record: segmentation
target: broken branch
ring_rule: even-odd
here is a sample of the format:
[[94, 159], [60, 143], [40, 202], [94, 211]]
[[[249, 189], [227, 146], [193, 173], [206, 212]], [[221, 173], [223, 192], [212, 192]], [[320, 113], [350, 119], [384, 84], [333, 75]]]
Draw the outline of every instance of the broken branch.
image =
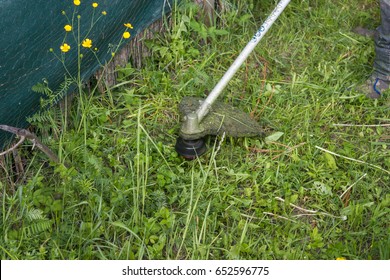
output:
[[35, 146], [48, 156], [48, 158], [52, 161], [56, 163], [60, 163], [60, 161], [58, 157], [45, 145], [40, 141], [36, 135], [25, 129], [18, 128], [6, 125], [0, 125], [0, 129], [14, 134], [20, 137], [21, 138], [19, 142], [15, 145], [9, 149], [1, 153], [0, 155], [3, 155], [8, 153], [12, 151], [21, 144], [26, 139], [30, 140], [33, 144]]

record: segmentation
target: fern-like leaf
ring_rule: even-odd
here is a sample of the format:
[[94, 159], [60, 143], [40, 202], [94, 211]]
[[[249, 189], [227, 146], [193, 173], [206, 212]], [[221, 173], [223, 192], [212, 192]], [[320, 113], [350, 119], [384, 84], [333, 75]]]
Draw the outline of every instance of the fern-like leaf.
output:
[[55, 104], [67, 94], [71, 86], [74, 82], [75, 81], [71, 78], [65, 77], [64, 81], [60, 84], [59, 88], [55, 91], [52, 91], [48, 94], [44, 94], [47, 96], [41, 100], [41, 107], [44, 108], [49, 107]]
[[49, 230], [51, 227], [52, 222], [50, 220], [44, 219], [46, 220], [36, 220], [32, 223], [29, 225], [25, 227], [23, 227], [23, 231], [26, 237], [30, 237], [45, 231]]
[[48, 123], [51, 119], [52, 117], [50, 113], [47, 112], [49, 111], [41, 111], [34, 114], [35, 115], [30, 116], [26, 119], [29, 123], [33, 124]]
[[36, 220], [43, 220], [47, 218], [43, 216], [43, 211], [39, 209], [31, 209], [26, 212], [25, 216], [28, 222], [32, 222]]
[[52, 94], [52, 90], [49, 87], [48, 83], [46, 79], [45, 80], [44, 78], [43, 83], [37, 83], [36, 85], [32, 86], [32, 91], [42, 94], [46, 95], [47, 96], [51, 94]]
[[28, 209], [24, 214], [23, 218], [25, 222], [19, 233], [23, 233], [26, 237], [30, 237], [50, 229], [52, 225], [52, 221], [47, 218], [44, 214], [42, 210], [33, 208], [34, 209]]

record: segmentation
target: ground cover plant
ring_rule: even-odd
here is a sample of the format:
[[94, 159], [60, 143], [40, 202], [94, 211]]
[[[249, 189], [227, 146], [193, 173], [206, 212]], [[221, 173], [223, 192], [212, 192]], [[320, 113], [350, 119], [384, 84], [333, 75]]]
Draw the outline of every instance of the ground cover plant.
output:
[[174, 8], [171, 18], [172, 28], [146, 43], [152, 54], [141, 69], [132, 68], [131, 61], [126, 67], [118, 69], [119, 83], [103, 92], [87, 93], [76, 97], [71, 107], [64, 110], [54, 107], [44, 114], [31, 118], [36, 133], [59, 157], [61, 164], [51, 164], [44, 155], [26, 143], [21, 150], [25, 165], [23, 177], [15, 174], [11, 157], [5, 157], [0, 170], [1, 203], [0, 252], [2, 259], [337, 259], [389, 259], [390, 245], [389, 225], [390, 185], [390, 124], [389, 99], [368, 100], [354, 88], [369, 76], [374, 55], [373, 40], [350, 32], [356, 26], [375, 28], [379, 23], [379, 8], [375, 0], [333, 1], [293, 1], [230, 83], [223, 96], [222, 100], [249, 113], [263, 125], [267, 139], [217, 137], [208, 139], [209, 152], [195, 161], [187, 161], [178, 156], [174, 148], [180, 124], [177, 106], [183, 96], [206, 96], [275, 5], [275, 1], [231, 1], [224, 2], [223, 10], [218, 14], [216, 26], [207, 27], [201, 23], [197, 6], [187, 1]]

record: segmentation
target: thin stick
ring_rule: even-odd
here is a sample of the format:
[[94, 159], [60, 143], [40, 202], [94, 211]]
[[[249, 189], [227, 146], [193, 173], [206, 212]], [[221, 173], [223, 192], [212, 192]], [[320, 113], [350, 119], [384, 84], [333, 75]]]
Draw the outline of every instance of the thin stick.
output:
[[355, 185], [368, 174], [366, 173], [364, 174], [355, 182], [350, 186], [340, 195], [340, 199], [342, 199], [345, 194]]
[[[328, 216], [335, 218], [338, 218], [344, 220], [348, 219], [347, 218], [346, 216], [335, 216], [331, 214], [324, 212], [319, 212], [315, 210], [311, 210], [305, 209], [294, 204], [290, 203], [290, 207], [291, 206], [299, 210], [304, 212], [308, 212], [310, 214], [294, 215], [294, 217], [304, 216], [302, 215], [310, 216], [319, 215], [323, 215]], [[281, 201], [281, 202], [285, 202], [285, 200], [279, 197], [275, 197], [275, 199]]]
[[20, 154], [19, 155], [18, 150], [14, 150], [12, 151], [15, 164], [15, 168], [18, 175], [23, 175], [24, 173], [24, 167]]
[[293, 217], [300, 218], [298, 217], [311, 216], [319, 216], [317, 215], [321, 214], [332, 217], [332, 218], [336, 218], [340, 219], [344, 221], [347, 220], [347, 216], [343, 215], [345, 216], [336, 216], [323, 212], [319, 212], [321, 213], [313, 214], [301, 214], [293, 215]]
[[0, 125], [0, 129], [14, 134], [20, 136], [21, 138], [25, 138], [30, 140], [33, 144], [33, 145], [37, 147], [44, 153], [49, 157], [49, 159], [56, 163], [60, 163], [60, 161], [58, 157], [45, 145], [39, 140], [37, 136], [25, 129], [18, 128], [6, 125]]
[[[289, 205], [303, 212], [313, 213], [312, 214], [318, 213], [319, 212], [315, 210], [311, 210], [305, 209], [303, 208], [298, 206], [291, 203], [289, 203]], [[281, 202], [285, 202], [285, 200], [279, 197], [275, 197], [275, 199], [281, 201]]]
[[296, 218], [307, 216], [318, 216], [318, 214], [312, 214], [309, 213], [305, 214], [298, 214], [292, 216], [294, 217], [298, 217]]
[[322, 148], [318, 146], [314, 146], [318, 149], [324, 151], [328, 153], [336, 156], [339, 157], [356, 162], [360, 163], [365, 164], [373, 168], [379, 169], [380, 170], [386, 173], [390, 174], [390, 171], [384, 169], [379, 166], [368, 163], [363, 161], [348, 157], [341, 155], [338, 154], [330, 151], [326, 149]]
[[269, 215], [274, 217], [283, 219], [289, 221], [296, 223], [298, 223], [294, 220], [290, 219], [283, 216], [282, 216], [268, 212], [263, 212], [263, 214]]
[[[18, 143], [17, 143], [12, 147], [5, 151], [0, 153], [0, 157], [1, 156], [5, 155], [13, 151], [14, 150], [24, 142], [25, 138], [26, 137], [22, 136], [21, 137]], [[1, 130], [1, 126], [0, 124], [0, 128]]]
[[262, 149], [251, 147], [248, 149], [252, 152], [259, 153], [270, 153], [285, 152], [284, 150], [276, 150], [266, 149]]
[[390, 124], [377, 124], [367, 125], [363, 125], [347, 124], [333, 124], [333, 126], [346, 127], [390, 127]]

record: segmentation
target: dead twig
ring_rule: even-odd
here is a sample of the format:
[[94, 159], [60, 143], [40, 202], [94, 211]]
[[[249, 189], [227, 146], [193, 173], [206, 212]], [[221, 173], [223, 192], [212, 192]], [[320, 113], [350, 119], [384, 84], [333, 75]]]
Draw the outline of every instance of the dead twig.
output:
[[[305, 209], [303, 208], [298, 206], [291, 203], [289, 203], [289, 205], [303, 212], [311, 213], [314, 214], [319, 212], [315, 210], [311, 210]], [[285, 200], [279, 197], [275, 197], [275, 199], [281, 201], [281, 202], [285, 202]]]
[[[15, 145], [8, 149], [3, 152], [0, 153], [0, 157], [1, 156], [5, 155], [13, 151], [14, 150], [23, 143], [26, 138], [22, 136], [19, 141], [19, 143], [18, 141]], [[2, 129], [2, 126], [4, 125], [0, 125], [0, 129]], [[4, 128], [3, 130], [5, 130]]]
[[284, 150], [278, 150], [266, 149], [262, 149], [253, 147], [249, 147], [249, 149], [251, 152], [258, 153], [273, 153], [284, 152]]
[[346, 127], [390, 127], [390, 124], [379, 124], [365, 125], [349, 124], [333, 124], [333, 126]]
[[18, 150], [16, 149], [12, 151], [15, 164], [16, 173], [18, 177], [18, 181], [20, 177], [18, 176], [22, 176], [24, 173], [24, 167], [23, 163], [22, 158], [18, 152]]
[[352, 158], [341, 155], [323, 148], [322, 148], [318, 146], [314, 146], [318, 149], [333, 155], [339, 157], [352, 161], [363, 164], [365, 164], [370, 167], [378, 169], [386, 173], [390, 174], [390, 171], [387, 170], [382, 168], [382, 167], [359, 160]]
[[344, 195], [355, 185], [362, 179], [366, 176], [367, 176], [367, 173], [366, 173], [362, 175], [357, 181], [352, 184], [340, 195], [340, 199], [343, 199]]
[[268, 212], [263, 212], [263, 214], [272, 216], [278, 218], [282, 219], [295, 223], [297, 223], [297, 221], [290, 219], [286, 217], [275, 214]]
[[19, 142], [11, 148], [6, 151], [2, 152], [0, 155], [3, 155], [13, 151], [14, 150], [26, 139], [30, 140], [33, 144], [33, 147], [37, 146], [36, 147], [46, 154], [47, 157], [52, 161], [56, 163], [60, 163], [60, 161], [58, 157], [45, 145], [40, 141], [36, 135], [25, 129], [18, 128], [6, 125], [0, 125], [0, 129], [14, 134], [20, 137], [21, 138]]
[[[347, 216], [343, 215], [344, 216], [337, 216], [330, 214], [326, 212], [320, 212], [316, 210], [311, 210], [300, 207], [291, 203], [289, 203], [290, 206], [302, 212], [305, 212], [309, 214], [304, 214], [294, 215], [294, 217], [306, 216], [323, 215], [328, 216], [334, 218], [338, 218], [345, 221], [346, 219], [347, 221]], [[283, 202], [285, 202], [285, 200], [284, 199], [279, 197], [275, 197], [276, 200]]]

